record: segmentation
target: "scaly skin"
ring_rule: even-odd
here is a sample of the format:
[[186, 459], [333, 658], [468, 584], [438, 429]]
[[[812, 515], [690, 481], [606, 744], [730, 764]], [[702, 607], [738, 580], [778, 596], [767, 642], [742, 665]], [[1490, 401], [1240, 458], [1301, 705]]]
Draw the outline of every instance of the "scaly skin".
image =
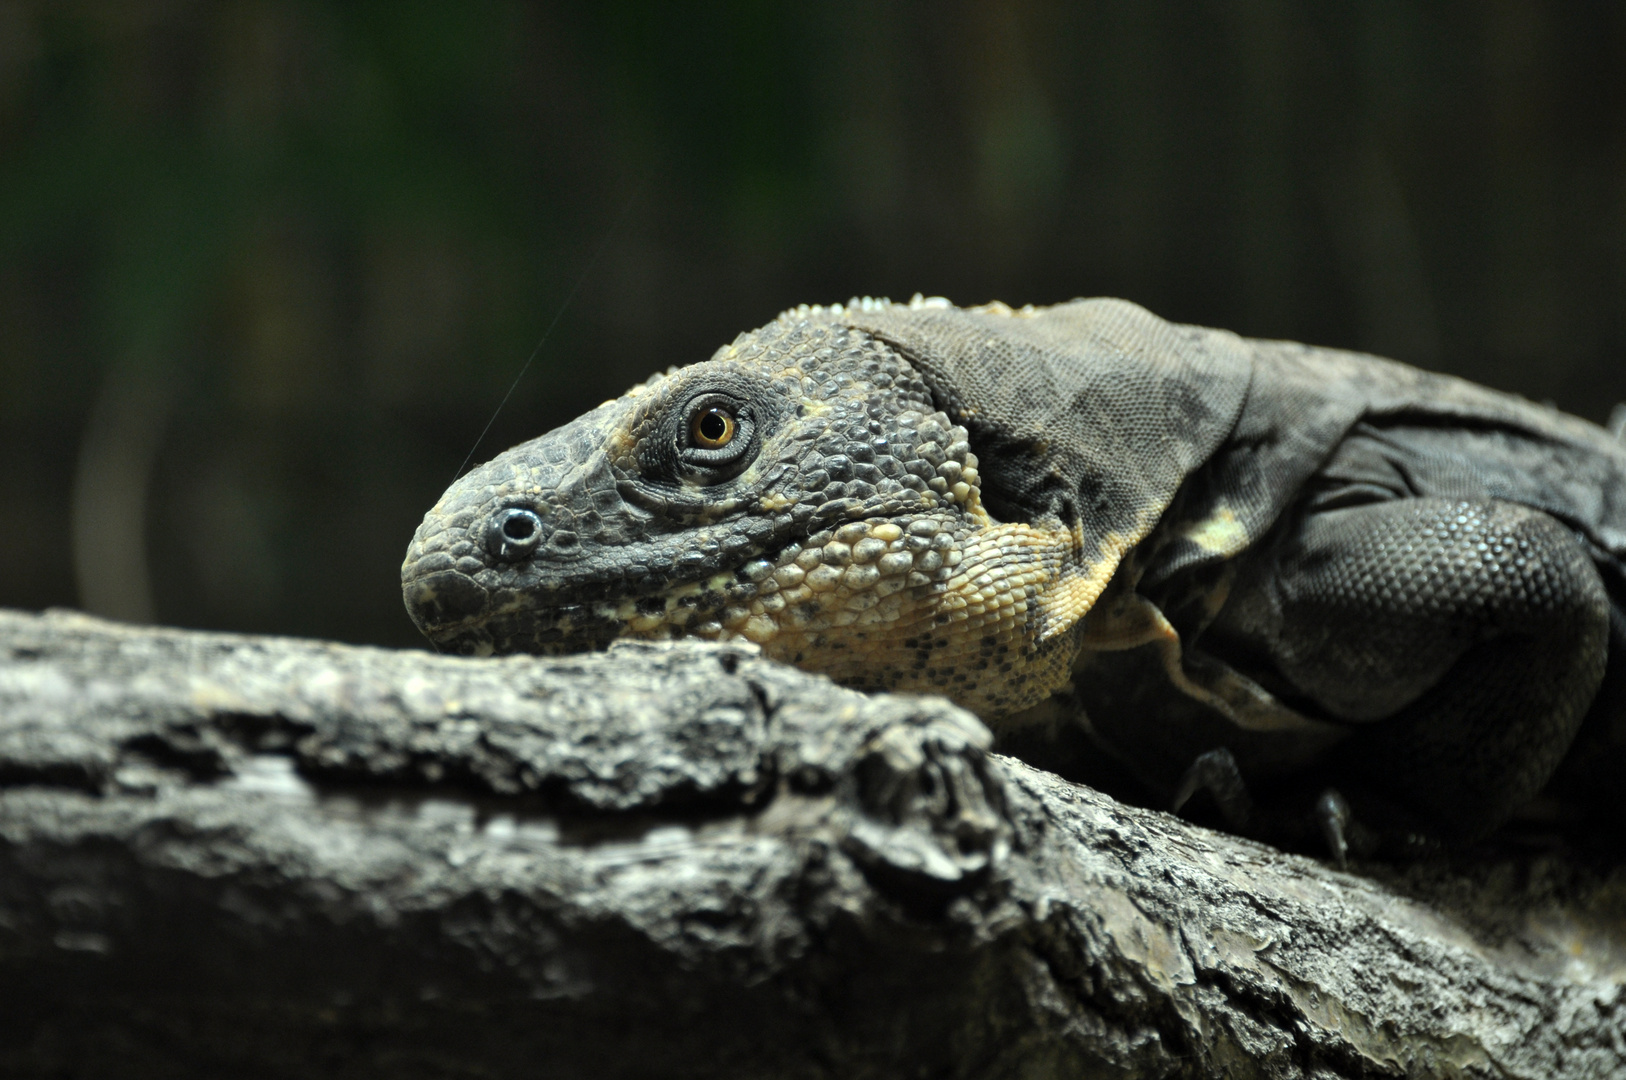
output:
[[[440, 647], [469, 654], [577, 651], [619, 637], [749, 639], [771, 656], [859, 688], [943, 692], [987, 718], [1019, 711], [1063, 687], [1078, 646], [1077, 623], [1104, 583], [1077, 564], [1077, 537], [1058, 523], [999, 523], [982, 507], [977, 463], [964, 430], [935, 408], [917, 373], [890, 348], [858, 330], [808, 320], [804, 310], [740, 338], [709, 361], [654, 379], [564, 427], [508, 451], [459, 480], [426, 516], [402, 565], [403, 589], [414, 621]], [[720, 403], [739, 416], [733, 447], [709, 455], [692, 444], [691, 415]], [[498, 515], [516, 510], [536, 513], [516, 528], [536, 530], [517, 544], [499, 534]]]
[[402, 568], [405, 601], [418, 626], [441, 647], [470, 654], [579, 651], [622, 637], [748, 639], [776, 658], [864, 690], [944, 692], [1005, 732], [1080, 731], [1149, 790], [1180, 798], [1221, 750], [1240, 791], [1242, 775], [1273, 785], [1284, 800], [1331, 783], [1356, 795], [1316, 800], [1315, 817], [1341, 854], [1343, 821], [1381, 815], [1398, 836], [1415, 829], [1468, 838], [1495, 826], [1545, 784], [1570, 747], [1619, 744], [1626, 683], [1626, 448], [1602, 430], [1512, 397], [1377, 358], [1172, 324], [1123, 301], [1096, 298], [1043, 308], [954, 308], [943, 301], [796, 309], [693, 366], [658, 377], [564, 427], [508, 451], [455, 483], [423, 521]]

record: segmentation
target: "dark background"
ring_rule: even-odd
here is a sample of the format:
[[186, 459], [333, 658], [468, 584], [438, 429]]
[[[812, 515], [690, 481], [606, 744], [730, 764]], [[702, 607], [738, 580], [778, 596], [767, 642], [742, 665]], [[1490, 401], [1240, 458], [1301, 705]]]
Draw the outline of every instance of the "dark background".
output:
[[479, 448], [479, 459], [564, 421], [660, 367], [694, 361], [788, 306], [867, 294], [1044, 303], [1095, 293], [1125, 296], [1177, 320], [1375, 351], [1524, 393], [1601, 421], [1626, 390], [1626, 5], [1272, 0], [820, 4], [222, 3], [0, 3], [0, 605], [73, 605], [120, 617], [408, 645], [417, 639], [399, 604], [398, 565], [414, 526], [456, 471], [546, 328], [558, 324]]

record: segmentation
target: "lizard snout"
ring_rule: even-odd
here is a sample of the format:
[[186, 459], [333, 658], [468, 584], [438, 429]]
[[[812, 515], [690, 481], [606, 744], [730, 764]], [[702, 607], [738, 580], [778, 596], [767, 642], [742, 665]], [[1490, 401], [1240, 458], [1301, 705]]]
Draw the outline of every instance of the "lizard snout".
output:
[[403, 593], [407, 609], [415, 624], [425, 633], [483, 614], [491, 600], [488, 591], [467, 575], [454, 570], [441, 570], [404, 582]]

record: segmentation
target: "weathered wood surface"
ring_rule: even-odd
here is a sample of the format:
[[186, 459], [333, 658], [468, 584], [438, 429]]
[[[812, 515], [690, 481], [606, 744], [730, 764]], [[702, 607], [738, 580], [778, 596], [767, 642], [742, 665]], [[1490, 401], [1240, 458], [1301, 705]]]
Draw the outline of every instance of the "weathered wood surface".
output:
[[124, 627], [68, 614], [0, 613], [0, 1076], [98, 1077], [1131, 1076], [1413, 1076], [1614, 1077], [1626, 1075], [1626, 874], [1532, 854], [1348, 873], [1117, 802], [997, 754], [980, 722], [941, 700], [862, 696], [726, 646], [627, 646], [576, 660], [472, 660], [299, 641]]

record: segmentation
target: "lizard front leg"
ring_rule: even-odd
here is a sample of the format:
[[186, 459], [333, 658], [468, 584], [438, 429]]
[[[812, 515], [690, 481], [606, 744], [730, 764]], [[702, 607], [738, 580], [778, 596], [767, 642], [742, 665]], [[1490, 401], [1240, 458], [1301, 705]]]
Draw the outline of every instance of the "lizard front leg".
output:
[[1416, 498], [1306, 511], [1243, 568], [1236, 590], [1208, 633], [1210, 644], [1315, 712], [1360, 728], [1338, 751], [1333, 775], [1393, 799], [1421, 827], [1458, 839], [1488, 832], [1541, 788], [1563, 757], [1602, 679], [1607, 654], [1609, 599], [1597, 570], [1578, 540], [1558, 520], [1510, 502]]

